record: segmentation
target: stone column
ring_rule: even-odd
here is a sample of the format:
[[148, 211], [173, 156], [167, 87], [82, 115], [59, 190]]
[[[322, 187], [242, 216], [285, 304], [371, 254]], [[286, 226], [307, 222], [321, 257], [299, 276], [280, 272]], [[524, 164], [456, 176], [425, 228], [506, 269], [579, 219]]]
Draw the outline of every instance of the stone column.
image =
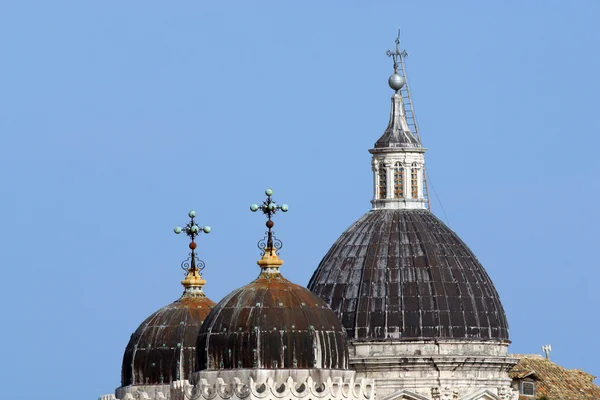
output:
[[389, 199], [393, 199], [394, 183], [393, 175], [394, 173], [393, 163], [389, 162], [391, 161], [387, 161], [385, 162], [386, 172], [386, 180], [387, 178], [386, 187], [386, 198]]

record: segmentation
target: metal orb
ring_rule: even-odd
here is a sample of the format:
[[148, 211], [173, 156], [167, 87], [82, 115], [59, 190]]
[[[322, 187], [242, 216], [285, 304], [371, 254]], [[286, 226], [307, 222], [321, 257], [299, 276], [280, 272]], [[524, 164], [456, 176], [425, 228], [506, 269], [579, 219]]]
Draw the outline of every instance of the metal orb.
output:
[[210, 226], [206, 226], [202, 228], [203, 232], [207, 234], [211, 232], [211, 228]]
[[398, 74], [395, 73], [390, 76], [388, 80], [388, 83], [391, 88], [396, 91], [400, 90], [403, 86], [404, 86], [405, 82], [404, 78]]
[[180, 234], [182, 232], [182, 228], [178, 226], [173, 229], [173, 230], [175, 234]]
[[260, 207], [256, 204], [252, 204], [250, 207], [250, 209], [252, 212], [256, 212], [259, 208]]
[[281, 209], [283, 212], [287, 212], [289, 209], [287, 204], [283, 204], [281, 205]]
[[192, 218], [196, 217], [196, 212], [194, 210], [190, 210], [192, 211], [189, 211], [188, 215], [191, 219]]
[[273, 203], [272, 203], [268, 205], [268, 209], [271, 211], [275, 211], [276, 209], [276, 205]]
[[195, 250], [197, 248], [197, 244], [195, 242], [191, 242], [189, 245], [189, 247], [191, 250]]
[[273, 194], [273, 190], [269, 188], [270, 189], [266, 189], [265, 192], [265, 194], [268, 196], [272, 196]]
[[273, 229], [274, 224], [275, 223], [271, 220], [268, 220], [266, 223], [267, 228], [271, 229], [272, 227]]
[[199, 231], [199, 227], [196, 225], [195, 225], [191, 227], [191, 232], [196, 233], [200, 232]]

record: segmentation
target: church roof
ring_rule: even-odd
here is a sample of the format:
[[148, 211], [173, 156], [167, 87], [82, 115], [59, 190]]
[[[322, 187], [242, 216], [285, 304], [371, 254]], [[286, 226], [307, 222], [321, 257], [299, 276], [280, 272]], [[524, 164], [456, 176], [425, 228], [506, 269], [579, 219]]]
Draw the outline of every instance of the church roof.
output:
[[249, 284], [232, 292], [217, 304], [208, 316], [199, 333], [197, 344], [199, 370], [248, 369], [348, 369], [348, 352], [345, 334], [337, 317], [322, 300], [305, 288], [289, 281], [281, 275], [280, 268], [283, 263], [276, 251], [283, 245], [275, 236], [272, 230], [274, 223], [271, 217], [279, 211], [287, 212], [288, 206], [284, 204], [278, 206], [271, 196], [274, 192], [269, 188], [265, 192], [267, 198], [261, 205], [253, 204], [250, 208], [252, 212], [261, 211], [267, 218], [267, 237], [258, 244], [263, 251], [261, 260], [256, 263], [262, 268], [258, 278]]
[[[600, 399], [600, 387], [594, 383], [596, 377], [581, 370], [577, 369], [567, 369], [539, 355], [512, 355], [519, 359], [519, 363], [509, 372], [510, 377], [516, 380], [531, 378], [536, 381], [536, 396], [539, 398], [544, 395], [549, 399], [588, 400], [595, 400]], [[531, 399], [531, 396], [521, 396], [520, 399]]]
[[310, 280], [308, 288], [326, 302], [338, 316], [351, 340], [407, 340], [430, 339], [485, 340], [508, 340], [508, 325], [502, 304], [491, 280], [475, 256], [463, 241], [441, 221], [427, 210], [377, 210], [366, 213], [341, 235], [325, 256]]
[[184, 292], [180, 299], [156, 311], [143, 322], [132, 335], [124, 353], [121, 376], [122, 386], [168, 384], [176, 380], [187, 379], [191, 373], [195, 371], [196, 361], [195, 344], [200, 327], [215, 303], [206, 297], [202, 289], [206, 282], [202, 277], [204, 263], [197, 255], [195, 251], [197, 247], [196, 238], [202, 232], [208, 234], [211, 230], [210, 226], [199, 227], [195, 220], [196, 212], [192, 210], [188, 214], [190, 220], [184, 228], [177, 227], [173, 230], [177, 234], [185, 233], [191, 240], [188, 246], [191, 251], [187, 260], [182, 263], [182, 267], [187, 273], [185, 279], [181, 282], [184, 287]]
[[401, 93], [397, 92], [392, 96], [392, 107], [390, 115], [390, 120], [388, 126], [381, 137], [377, 141], [374, 145], [375, 149], [384, 148], [405, 148], [414, 149], [422, 147], [420, 140], [411, 131], [407, 122], [405, 110]]
[[207, 318], [200, 331], [197, 344], [199, 369], [287, 369], [294, 368], [307, 369], [311, 368], [344, 369], [348, 367], [348, 352], [344, 332], [336, 316], [322, 300], [306, 289], [289, 281], [279, 274], [262, 273], [255, 281], [231, 293], [218, 304]]
[[147, 318], [132, 335], [124, 353], [122, 369], [121, 385], [168, 384], [175, 380], [186, 379], [195, 369], [195, 344], [200, 327], [215, 303], [206, 297], [184, 297], [158, 310]]

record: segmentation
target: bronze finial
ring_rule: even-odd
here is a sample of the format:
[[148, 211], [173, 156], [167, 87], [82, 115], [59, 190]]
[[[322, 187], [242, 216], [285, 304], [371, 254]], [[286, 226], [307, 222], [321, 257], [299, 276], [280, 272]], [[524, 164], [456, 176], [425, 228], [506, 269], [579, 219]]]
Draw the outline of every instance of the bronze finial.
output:
[[251, 212], [262, 211], [267, 218], [266, 226], [268, 230], [265, 238], [258, 242], [258, 246], [261, 251], [263, 256], [267, 250], [270, 255], [277, 254], [277, 252], [282, 246], [282, 241], [276, 238], [272, 229], [274, 225], [272, 218], [278, 211], [287, 212], [289, 208], [287, 204], [278, 205], [272, 198], [273, 190], [271, 189], [266, 189], [265, 192], [267, 198], [261, 205], [253, 204], [250, 207]]
[[188, 214], [190, 221], [182, 228], [178, 226], [174, 228], [174, 232], [177, 234], [185, 233], [191, 240], [189, 244], [191, 251], [188, 258], [182, 262], [181, 266], [186, 272], [186, 277], [182, 283], [186, 289], [192, 287], [201, 287], [207, 282], [202, 277], [200, 272], [205, 268], [205, 264], [196, 254], [197, 243], [195, 241], [196, 237], [202, 232], [206, 234], [211, 233], [211, 228], [208, 226], [201, 227], [195, 222], [196, 212], [192, 209]]

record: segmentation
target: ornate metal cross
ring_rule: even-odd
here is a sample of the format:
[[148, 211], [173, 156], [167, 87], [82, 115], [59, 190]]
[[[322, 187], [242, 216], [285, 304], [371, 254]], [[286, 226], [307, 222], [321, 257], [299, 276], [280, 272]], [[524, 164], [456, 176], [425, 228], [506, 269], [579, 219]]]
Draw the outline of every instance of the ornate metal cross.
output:
[[258, 246], [262, 251], [262, 255], [264, 255], [266, 250], [269, 250], [271, 255], [275, 250], [275, 254], [282, 246], [282, 241], [274, 237], [274, 233], [272, 230], [274, 223], [272, 220], [272, 216], [276, 214], [277, 211], [288, 212], [288, 204], [277, 205], [275, 201], [271, 197], [273, 193], [273, 189], [266, 189], [265, 192], [267, 198], [261, 205], [253, 204], [250, 206], [250, 210], [254, 212], [261, 210], [268, 219], [266, 223], [268, 230], [266, 233], [266, 238], [258, 242]]
[[400, 57], [407, 57], [409, 53], [405, 50], [400, 50], [400, 29], [398, 29], [398, 33], [397, 37], [395, 41], [396, 45], [395, 47], [395, 51], [388, 50], [387, 49], [386, 54], [388, 57], [392, 57], [394, 64], [394, 73], [398, 73], [398, 62], [400, 61]]
[[177, 234], [181, 234], [183, 231], [191, 240], [189, 247], [191, 251], [190, 255], [187, 260], [182, 262], [182, 267], [185, 271], [189, 271], [191, 269], [196, 269], [200, 271], [204, 269], [205, 263], [197, 257], [195, 250], [197, 246], [195, 239], [201, 232], [207, 234], [211, 232], [211, 227], [209, 226], [200, 227], [195, 221], [196, 213], [193, 209], [188, 214], [190, 220], [183, 229], [178, 226], [172, 230]]

